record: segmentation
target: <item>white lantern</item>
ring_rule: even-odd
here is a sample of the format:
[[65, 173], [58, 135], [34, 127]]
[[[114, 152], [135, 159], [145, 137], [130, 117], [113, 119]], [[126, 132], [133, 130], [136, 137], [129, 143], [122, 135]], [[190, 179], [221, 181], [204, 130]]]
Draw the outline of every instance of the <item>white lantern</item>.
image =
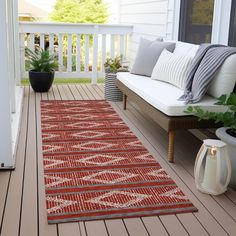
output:
[[198, 190], [202, 192], [214, 195], [218, 195], [224, 193], [227, 189], [231, 176], [231, 165], [229, 157], [227, 151], [226, 144], [220, 140], [208, 139], [203, 141], [203, 144], [200, 149], [198, 153], [196, 158], [194, 170], [195, 182]]

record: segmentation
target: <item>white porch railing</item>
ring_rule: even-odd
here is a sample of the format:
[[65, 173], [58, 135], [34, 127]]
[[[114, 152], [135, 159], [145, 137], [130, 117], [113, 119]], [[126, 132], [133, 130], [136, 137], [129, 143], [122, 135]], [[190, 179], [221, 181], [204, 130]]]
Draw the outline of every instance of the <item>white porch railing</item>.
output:
[[92, 83], [97, 84], [97, 78], [104, 76], [104, 69], [103, 65], [107, 56], [114, 58], [117, 55], [126, 54], [127, 36], [133, 32], [133, 26], [127, 25], [87, 24], [50, 23], [20, 22], [19, 28], [20, 38], [21, 71], [21, 77], [27, 77], [25, 51], [25, 47], [29, 47], [33, 51], [36, 45], [42, 48], [49, 48], [49, 51], [58, 55], [58, 69], [55, 76], [57, 78], [92, 78]]

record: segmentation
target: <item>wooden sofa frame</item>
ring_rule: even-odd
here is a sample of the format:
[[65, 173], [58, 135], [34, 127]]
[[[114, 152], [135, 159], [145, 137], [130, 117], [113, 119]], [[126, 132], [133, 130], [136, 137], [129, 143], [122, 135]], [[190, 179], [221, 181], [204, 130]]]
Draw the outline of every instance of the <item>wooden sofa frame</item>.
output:
[[209, 120], [205, 120], [199, 121], [197, 117], [191, 116], [169, 116], [163, 113], [156, 108], [151, 105], [137, 94], [131, 90], [119, 80], [116, 80], [116, 84], [119, 89], [123, 92], [124, 99], [123, 100], [123, 106], [124, 110], [126, 110], [127, 104], [127, 98], [128, 98], [136, 104], [147, 114], [165, 130], [168, 132], [169, 139], [168, 146], [168, 161], [172, 163], [174, 162], [174, 152], [175, 132], [177, 130], [189, 129], [210, 128], [216, 128], [221, 126], [213, 121]]

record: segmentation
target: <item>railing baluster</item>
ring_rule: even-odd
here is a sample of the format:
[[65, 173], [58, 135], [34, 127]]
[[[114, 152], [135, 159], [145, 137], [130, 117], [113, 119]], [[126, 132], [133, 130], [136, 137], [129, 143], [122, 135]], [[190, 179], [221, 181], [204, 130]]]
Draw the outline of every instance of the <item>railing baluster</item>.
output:
[[101, 69], [102, 67], [102, 72], [104, 72], [104, 64], [106, 60], [106, 34], [103, 34], [102, 37], [102, 63], [101, 67], [102, 65]]
[[35, 42], [34, 33], [30, 33], [30, 50], [34, 51], [35, 49]]
[[115, 35], [113, 34], [111, 35], [110, 46], [110, 57], [113, 58], [115, 57]]
[[120, 35], [119, 48], [119, 53], [120, 55], [124, 55], [124, 35]]
[[95, 30], [93, 37], [93, 56], [92, 73], [92, 84], [97, 84], [97, 72], [98, 56], [98, 27], [96, 24], [94, 27], [94, 32]]
[[50, 54], [53, 54], [54, 52], [54, 34], [50, 33], [52, 34], [49, 34], [49, 50]]
[[68, 42], [67, 57], [67, 72], [71, 72], [72, 70], [72, 34], [68, 34]]
[[40, 48], [45, 49], [45, 35], [44, 34], [40, 34]]
[[81, 46], [80, 42], [81, 38], [80, 34], [77, 34], [76, 41], [76, 71], [78, 74], [81, 70], [81, 61], [80, 57], [81, 53], [80, 54]]
[[63, 70], [63, 36], [64, 35], [60, 34], [58, 36], [58, 58], [59, 68], [59, 72], [62, 72]]
[[22, 33], [20, 35], [20, 55], [21, 61], [20, 59], [21, 65], [21, 77], [23, 77], [25, 72], [25, 35], [26, 34]]
[[88, 72], [89, 70], [89, 35], [85, 35], [85, 72]]

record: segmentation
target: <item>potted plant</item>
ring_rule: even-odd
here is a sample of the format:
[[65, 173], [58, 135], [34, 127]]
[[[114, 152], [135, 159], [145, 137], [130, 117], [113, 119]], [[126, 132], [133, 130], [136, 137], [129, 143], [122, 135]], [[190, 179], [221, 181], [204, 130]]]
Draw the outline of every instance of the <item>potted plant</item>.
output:
[[123, 95], [121, 91], [117, 88], [115, 83], [116, 81], [116, 76], [117, 72], [126, 71], [128, 71], [127, 67], [122, 66], [123, 64], [123, 57], [121, 56], [117, 56], [113, 59], [111, 58], [107, 58], [105, 64], [104, 62], [105, 74], [105, 96], [106, 100], [111, 101], [122, 101], [123, 99]]
[[38, 49], [34, 52], [28, 48], [26, 48], [26, 56], [29, 61], [30, 66], [29, 77], [30, 83], [32, 87], [35, 92], [46, 92], [50, 89], [54, 79], [55, 69], [57, 67], [57, 63], [55, 61], [55, 55], [50, 55], [49, 51], [48, 50]]
[[193, 106], [188, 107], [186, 113], [191, 114], [198, 117], [201, 120], [206, 120], [210, 119], [215, 121], [217, 123], [222, 123], [224, 127], [217, 129], [216, 132], [217, 137], [227, 144], [228, 151], [231, 162], [232, 168], [232, 174], [230, 184], [230, 186], [236, 189], [236, 93], [232, 93], [229, 95], [223, 95], [218, 98], [218, 102], [215, 104], [218, 105], [226, 106], [228, 109], [224, 112], [213, 112], [205, 111], [200, 107], [191, 107]]

